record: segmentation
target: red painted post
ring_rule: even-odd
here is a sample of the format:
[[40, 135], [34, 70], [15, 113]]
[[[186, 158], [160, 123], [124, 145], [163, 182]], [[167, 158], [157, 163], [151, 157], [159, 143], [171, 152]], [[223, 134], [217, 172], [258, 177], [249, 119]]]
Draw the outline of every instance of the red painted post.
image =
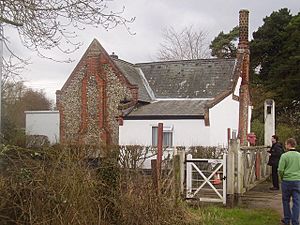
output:
[[259, 150], [256, 154], [255, 165], [255, 171], [256, 179], [259, 180], [261, 179], [261, 174], [260, 170], [261, 172], [260, 168], [261, 170], [261, 165], [260, 160], [261, 162], [260, 154]]
[[231, 129], [229, 128], [227, 128], [227, 139], [228, 143], [227, 141], [228, 145], [229, 147], [229, 142], [231, 138]]
[[158, 134], [157, 151], [157, 162], [158, 176], [160, 176], [161, 172], [162, 155], [163, 147], [163, 123], [158, 123]]

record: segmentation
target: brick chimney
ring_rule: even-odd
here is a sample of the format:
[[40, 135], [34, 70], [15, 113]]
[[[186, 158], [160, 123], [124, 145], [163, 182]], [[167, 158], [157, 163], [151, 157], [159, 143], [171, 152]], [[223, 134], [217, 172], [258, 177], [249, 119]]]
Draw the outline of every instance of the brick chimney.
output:
[[239, 37], [238, 50], [242, 50], [245, 49], [249, 50], [248, 32], [249, 20], [249, 11], [244, 9], [239, 11]]
[[118, 59], [118, 55], [115, 54], [115, 52], [111, 52], [113, 53], [109, 56], [114, 59]]
[[250, 104], [249, 81], [249, 74], [250, 54], [248, 37], [249, 17], [249, 10], [240, 10], [239, 15], [239, 39], [237, 55], [238, 60], [242, 60], [241, 75], [242, 80], [239, 92], [239, 133], [238, 135], [242, 146], [248, 145], [247, 140], [247, 135], [250, 131], [249, 126], [249, 108]]

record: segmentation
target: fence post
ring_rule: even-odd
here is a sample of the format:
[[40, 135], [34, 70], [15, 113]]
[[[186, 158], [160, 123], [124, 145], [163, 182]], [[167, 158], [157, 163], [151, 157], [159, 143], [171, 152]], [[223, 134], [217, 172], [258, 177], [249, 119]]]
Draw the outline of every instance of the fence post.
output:
[[157, 161], [156, 159], [152, 159], [151, 162], [152, 179], [152, 180], [154, 188], [156, 190], [157, 196], [159, 193], [159, 180], [158, 176]]
[[234, 202], [235, 184], [235, 154], [237, 147], [237, 139], [231, 139], [229, 142], [228, 154], [227, 169], [227, 206], [232, 207], [234, 206]]
[[176, 204], [180, 199], [181, 195], [181, 170], [180, 155], [176, 154], [178, 155], [174, 155], [174, 186], [175, 200]]
[[241, 197], [244, 192], [244, 169], [243, 157], [243, 153], [240, 149], [240, 141], [238, 138], [237, 143], [237, 199], [238, 205], [241, 201]]
[[257, 151], [255, 161], [255, 169], [256, 179], [259, 180], [261, 179], [261, 154], [258, 148]]
[[[226, 205], [227, 185], [226, 187], [227, 183], [227, 175], [228, 177], [227, 170], [227, 155], [225, 152], [223, 155], [223, 205]], [[226, 173], [226, 178], [224, 181], [224, 173]]]
[[180, 194], [183, 195], [184, 191], [184, 187], [185, 171], [185, 151], [183, 150], [177, 150], [177, 155], [179, 155], [180, 171]]
[[158, 169], [157, 173], [158, 179], [160, 179], [161, 173], [162, 156], [163, 142], [163, 123], [158, 123], [158, 131], [157, 148], [157, 171]]
[[[186, 197], [189, 198], [192, 196], [192, 171], [192, 167], [191, 163], [187, 162], [186, 163]], [[192, 155], [190, 154], [187, 155], [187, 160], [191, 160], [192, 159]]]

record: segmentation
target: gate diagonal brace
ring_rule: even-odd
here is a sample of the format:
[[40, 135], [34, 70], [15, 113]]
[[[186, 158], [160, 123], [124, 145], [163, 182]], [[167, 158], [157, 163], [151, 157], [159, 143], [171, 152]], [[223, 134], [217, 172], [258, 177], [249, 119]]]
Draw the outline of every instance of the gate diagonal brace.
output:
[[220, 194], [216, 188], [212, 185], [210, 181], [209, 181], [214, 174], [216, 174], [216, 173], [223, 165], [222, 163], [218, 166], [217, 167], [207, 178], [198, 167], [193, 163], [192, 164], [192, 165], [196, 170], [202, 177], [204, 180], [204, 181], [197, 189], [193, 194], [194, 196], [203, 188], [206, 183], [212, 188], [219, 197], [221, 199], [223, 199], [222, 195]]

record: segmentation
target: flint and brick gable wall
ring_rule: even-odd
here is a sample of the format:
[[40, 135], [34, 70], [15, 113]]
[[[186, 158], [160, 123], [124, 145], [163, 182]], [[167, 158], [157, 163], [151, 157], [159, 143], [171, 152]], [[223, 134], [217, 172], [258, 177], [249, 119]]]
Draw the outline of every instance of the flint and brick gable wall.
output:
[[94, 146], [106, 144], [118, 144], [118, 127], [119, 105], [122, 100], [127, 99], [136, 102], [137, 96], [137, 88], [130, 84], [117, 69], [107, 54], [98, 43], [94, 41], [89, 48], [67, 81], [61, 91], [57, 91], [57, 106], [60, 112], [60, 138], [61, 143], [69, 144]]

